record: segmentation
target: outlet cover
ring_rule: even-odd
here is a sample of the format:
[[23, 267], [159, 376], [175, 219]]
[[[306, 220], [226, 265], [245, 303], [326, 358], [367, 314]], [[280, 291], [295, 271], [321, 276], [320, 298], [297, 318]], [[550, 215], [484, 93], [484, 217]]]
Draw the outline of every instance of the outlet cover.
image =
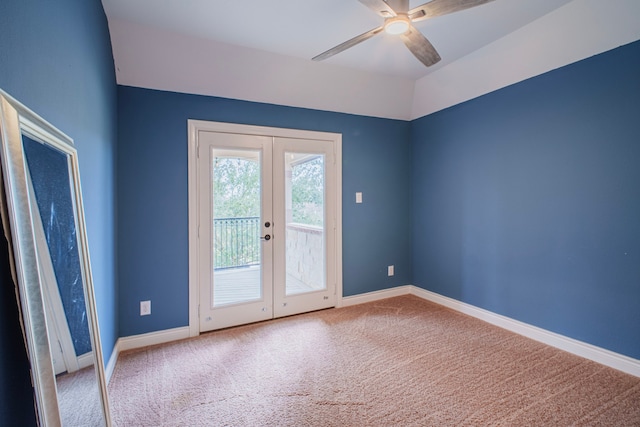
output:
[[388, 265], [388, 276], [394, 276], [394, 265], [390, 265], [389, 267]]
[[149, 300], [145, 301], [140, 301], [140, 315], [142, 316], [151, 314], [151, 301]]

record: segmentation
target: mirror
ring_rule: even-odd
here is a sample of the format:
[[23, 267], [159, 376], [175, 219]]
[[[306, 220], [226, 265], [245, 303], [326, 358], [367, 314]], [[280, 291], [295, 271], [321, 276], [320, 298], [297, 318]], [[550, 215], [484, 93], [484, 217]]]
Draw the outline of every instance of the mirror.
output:
[[0, 122], [3, 193], [0, 198], [4, 231], [12, 254], [12, 270], [16, 286], [27, 349], [30, 361], [38, 421], [42, 426], [110, 426], [106, 381], [96, 313], [80, 185], [77, 155], [72, 140], [4, 92], [0, 91]]

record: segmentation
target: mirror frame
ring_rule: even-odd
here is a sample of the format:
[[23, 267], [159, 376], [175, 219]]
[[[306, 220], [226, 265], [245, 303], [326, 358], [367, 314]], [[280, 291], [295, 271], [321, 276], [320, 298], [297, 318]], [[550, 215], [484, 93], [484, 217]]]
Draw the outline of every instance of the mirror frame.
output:
[[0, 89], [1, 180], [4, 180], [0, 202], [2, 209], [2, 220], [10, 251], [14, 280], [17, 284], [18, 305], [21, 310], [21, 319], [30, 363], [37, 418], [41, 426], [60, 426], [61, 422], [55, 377], [49, 343], [42, 291], [43, 280], [33, 222], [33, 208], [30, 201], [29, 174], [22, 141], [23, 134], [57, 149], [67, 156], [68, 161], [72, 202], [75, 216], [78, 250], [87, 314], [104, 422], [107, 427], [111, 425], [110, 413], [108, 403], [106, 378], [98, 325], [89, 255], [76, 149], [73, 145], [73, 140]]

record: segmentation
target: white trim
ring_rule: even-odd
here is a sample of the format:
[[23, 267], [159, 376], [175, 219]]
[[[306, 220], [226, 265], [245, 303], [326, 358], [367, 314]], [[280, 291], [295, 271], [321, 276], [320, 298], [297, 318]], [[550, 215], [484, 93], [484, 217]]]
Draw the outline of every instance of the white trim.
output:
[[198, 206], [197, 176], [198, 122], [192, 120], [188, 120], [188, 217], [189, 225], [188, 229], [189, 247], [188, 261], [189, 269], [189, 275], [188, 279], [189, 285], [189, 336], [193, 337], [199, 335], [199, 316], [198, 261], [198, 229], [197, 231], [199, 204]]
[[91, 351], [77, 357], [77, 361], [79, 369], [82, 369], [87, 367], [92, 366], [95, 364], [95, 358], [93, 352], [94, 351]]
[[179, 340], [189, 338], [189, 327], [180, 327], [176, 328], [137, 335], [121, 338], [119, 338], [117, 342], [118, 352], [130, 350], [155, 345], [162, 344]]
[[635, 376], [640, 378], [640, 360], [636, 359], [559, 334], [504, 316], [486, 310], [415, 286], [410, 286], [410, 293], [424, 299], [444, 306], [479, 319], [518, 334], [593, 361]]
[[[347, 307], [356, 305], [409, 294], [449, 308], [510, 331], [545, 344], [635, 376], [640, 378], [640, 360], [539, 328], [439, 294], [411, 285], [405, 285], [397, 287], [341, 298], [336, 307]], [[113, 372], [120, 351], [128, 350], [158, 344], [164, 343], [189, 337], [189, 326], [170, 330], [150, 333], [118, 339], [115, 347], [106, 369], [106, 377], [108, 382]]]
[[188, 326], [158, 331], [121, 338], [117, 340], [105, 371], [108, 384], [114, 371], [120, 353], [124, 351], [136, 349], [154, 345], [162, 344], [185, 339], [190, 337], [190, 330]]
[[109, 384], [117, 362], [119, 356], [118, 343], [117, 341], [112, 351], [111, 355], [105, 368], [105, 373], [106, 383]]
[[335, 243], [335, 277], [334, 275], [336, 297], [335, 301], [336, 307], [341, 307], [343, 299], [343, 249], [342, 208], [343, 210], [342, 201], [342, 134], [334, 134], [334, 154], [336, 185], [335, 183], [336, 207], [336, 215], [334, 223]]
[[568, 337], [501, 315], [412, 285], [406, 285], [383, 290], [343, 298], [342, 307], [350, 306], [402, 295], [410, 294], [471, 316], [486, 322], [526, 337], [570, 353], [635, 376], [640, 378], [640, 360], [627, 356]]
[[346, 307], [380, 300], [408, 294], [412, 294], [412, 290], [413, 286], [409, 285], [402, 286], [376, 291], [366, 293], [342, 298], [342, 302], [340, 307]]
[[232, 123], [208, 121], [189, 119], [188, 124], [193, 127], [193, 131], [203, 131], [218, 132], [236, 134], [264, 136], [286, 138], [316, 140], [330, 140], [341, 139], [342, 134], [320, 131], [315, 131], [296, 129], [261, 126]]

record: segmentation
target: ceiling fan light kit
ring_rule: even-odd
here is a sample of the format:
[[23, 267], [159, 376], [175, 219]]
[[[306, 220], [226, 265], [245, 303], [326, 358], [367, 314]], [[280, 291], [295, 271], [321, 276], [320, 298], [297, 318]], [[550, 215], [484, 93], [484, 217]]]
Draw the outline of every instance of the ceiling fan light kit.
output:
[[416, 22], [456, 12], [487, 3], [494, 0], [432, 0], [422, 5], [409, 10], [409, 0], [357, 0], [386, 20], [384, 24], [338, 45], [312, 58], [315, 61], [323, 60], [354, 46], [384, 31], [389, 34], [400, 36], [405, 45], [419, 61], [428, 67], [440, 61], [441, 57], [426, 37], [415, 28], [412, 24]]
[[410, 21], [407, 15], [401, 14], [395, 17], [387, 19], [384, 25], [385, 33], [393, 35], [398, 35], [406, 33], [410, 27]]

